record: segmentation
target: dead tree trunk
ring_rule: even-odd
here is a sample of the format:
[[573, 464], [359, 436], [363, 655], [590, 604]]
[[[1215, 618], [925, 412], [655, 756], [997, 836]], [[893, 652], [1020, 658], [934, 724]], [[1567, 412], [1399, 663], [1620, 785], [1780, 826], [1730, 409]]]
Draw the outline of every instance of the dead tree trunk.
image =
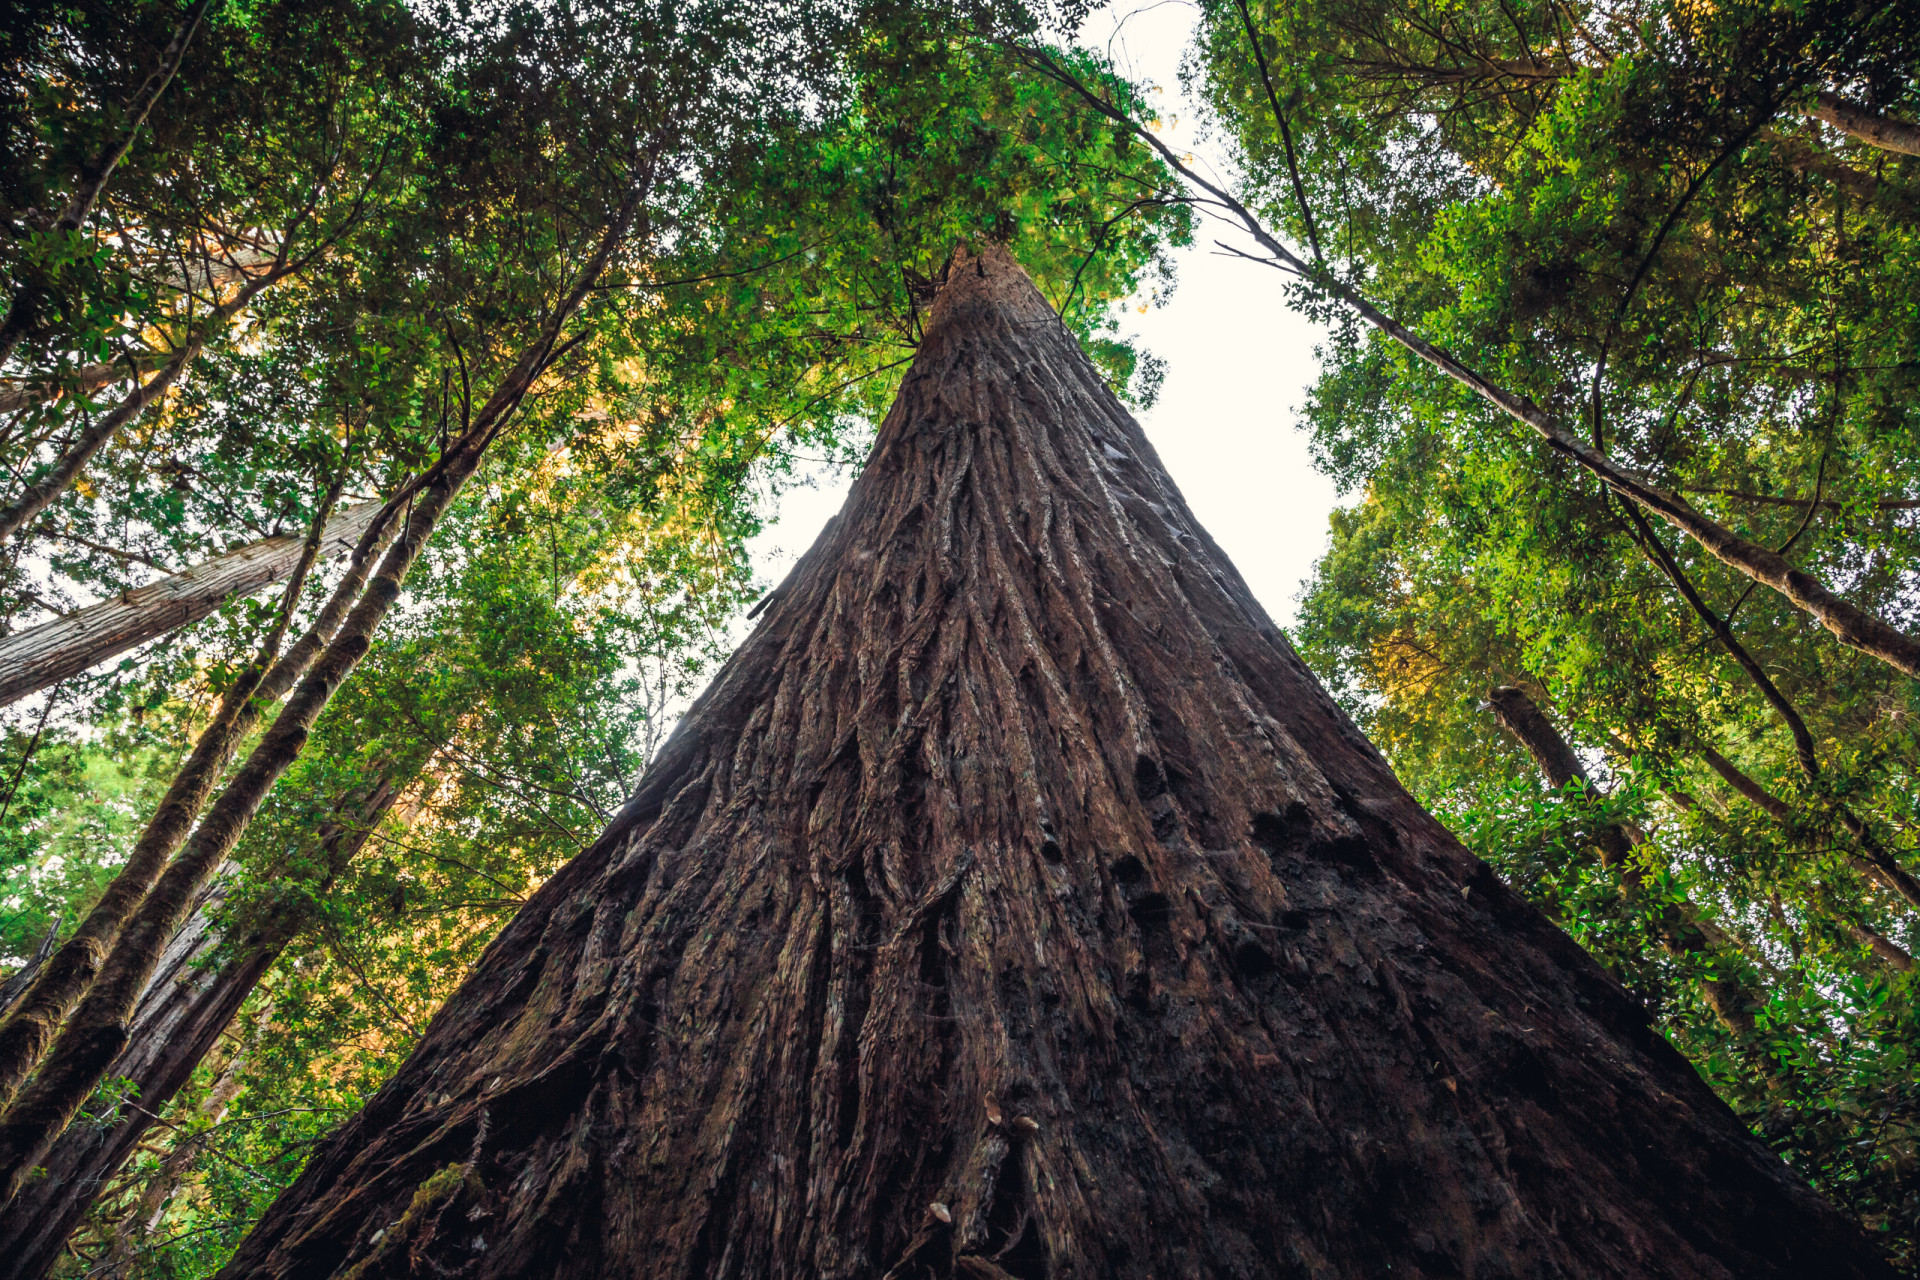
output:
[[[166, 633], [205, 618], [229, 600], [251, 594], [285, 578], [301, 560], [305, 537], [301, 533], [263, 539], [210, 559], [174, 575], [0, 640], [0, 706], [5, 706]], [[319, 555], [325, 559], [351, 552], [383, 504], [377, 500], [348, 508], [328, 521]]]
[[758, 629], [695, 705], [610, 830], [548, 883], [490, 949], [390, 1084], [323, 1147], [222, 1273], [229, 1277], [805, 1277], [1890, 1276], [1861, 1237], [1745, 1131], [1616, 984], [1423, 812], [1306, 670], [1180, 498], [1148, 443], [1016, 265], [999, 250], [960, 259], [928, 318], [927, 336], [846, 509], [777, 593]]
[[[182, 1087], [186, 1085], [286, 946], [313, 922], [310, 913], [297, 909], [277, 913], [232, 948], [228, 960], [214, 968], [202, 965], [223, 939], [213, 924], [216, 903], [205, 900], [169, 946], [129, 1023], [127, 1046], [107, 1071], [111, 1079], [132, 1081], [135, 1091], [113, 1116], [69, 1126], [40, 1163], [43, 1172], [0, 1208], [0, 1276], [7, 1280], [40, 1280], [61, 1257], [67, 1240]], [[324, 880], [315, 890], [315, 899], [342, 873], [395, 803], [405, 779], [387, 773], [341, 804], [337, 818], [324, 823], [316, 834]]]

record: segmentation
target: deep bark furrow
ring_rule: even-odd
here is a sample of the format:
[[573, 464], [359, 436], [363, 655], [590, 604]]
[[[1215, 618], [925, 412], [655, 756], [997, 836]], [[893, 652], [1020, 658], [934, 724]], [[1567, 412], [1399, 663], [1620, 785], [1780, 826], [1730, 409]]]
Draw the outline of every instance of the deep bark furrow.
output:
[[[1154, 453], [1019, 271], [999, 252], [959, 260], [849, 506], [771, 598], [757, 630], [701, 697], [609, 834], [547, 885], [484, 958], [394, 1080], [320, 1152], [228, 1269], [236, 1276], [374, 1276], [923, 1277], [1498, 1275], [1719, 1277], [1886, 1274], [1848, 1225], [1753, 1141], [1615, 984], [1422, 812], [1315, 683], [1180, 499]], [[493, 1118], [463, 1186], [402, 1251], [372, 1241], [485, 1115]]]

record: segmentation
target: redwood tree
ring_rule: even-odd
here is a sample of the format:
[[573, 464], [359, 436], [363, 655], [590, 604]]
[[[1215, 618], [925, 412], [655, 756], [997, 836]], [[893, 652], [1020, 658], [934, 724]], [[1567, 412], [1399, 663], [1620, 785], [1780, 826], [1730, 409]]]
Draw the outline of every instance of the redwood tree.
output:
[[1615, 983], [1419, 808], [1313, 679], [1189, 511], [1146, 441], [1021, 271], [999, 250], [958, 259], [930, 312], [924, 342], [845, 511], [770, 602], [758, 629], [689, 714], [620, 817], [505, 930], [386, 1089], [327, 1143], [227, 1268], [231, 1276], [824, 1276], [1859, 1276], [1888, 1274], [1851, 1227], [1753, 1140]]

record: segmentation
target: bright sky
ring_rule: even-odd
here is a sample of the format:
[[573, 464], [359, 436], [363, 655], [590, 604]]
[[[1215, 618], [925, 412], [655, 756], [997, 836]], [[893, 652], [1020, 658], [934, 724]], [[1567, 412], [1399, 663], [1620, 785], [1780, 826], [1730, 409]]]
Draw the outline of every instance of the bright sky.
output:
[[[1156, 407], [1140, 416], [1143, 426], [1199, 518], [1235, 563], [1267, 610], [1282, 626], [1291, 623], [1302, 582], [1325, 547], [1334, 487], [1311, 466], [1305, 436], [1297, 428], [1297, 410], [1318, 370], [1312, 351], [1321, 331], [1282, 305], [1277, 271], [1220, 255], [1213, 239], [1239, 240], [1214, 223], [1201, 227], [1194, 246], [1178, 254], [1178, 286], [1165, 308], [1128, 315], [1128, 327], [1143, 347], [1169, 362], [1167, 377]], [[1176, 68], [1195, 19], [1195, 8], [1178, 0], [1144, 5], [1126, 0], [1093, 13], [1081, 36], [1087, 44], [1108, 44], [1122, 68], [1161, 87], [1162, 117], [1176, 117], [1167, 139], [1204, 160], [1217, 152], [1194, 139], [1187, 124], [1197, 116], [1182, 97]], [[812, 488], [792, 489], [779, 500], [779, 520], [749, 544], [757, 574], [771, 584], [779, 581], [841, 505], [852, 476], [823, 473]]]

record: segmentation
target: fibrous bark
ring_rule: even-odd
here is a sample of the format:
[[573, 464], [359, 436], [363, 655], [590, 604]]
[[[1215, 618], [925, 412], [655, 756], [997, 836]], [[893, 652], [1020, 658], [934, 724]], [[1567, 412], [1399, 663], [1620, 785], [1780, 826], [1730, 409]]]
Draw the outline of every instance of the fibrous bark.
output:
[[547, 883], [489, 950], [387, 1088], [323, 1147], [222, 1273], [229, 1277], [854, 1277], [1887, 1276], [1854, 1229], [1754, 1141], [1614, 982], [1421, 810], [1316, 683], [1187, 509], [1147, 442], [1020, 270], [996, 250], [960, 259], [933, 307], [924, 342], [845, 510], [773, 598], [758, 629], [695, 705], [610, 830]]
[[[301, 559], [304, 535], [290, 534], [258, 540], [157, 581], [0, 640], [0, 707], [14, 702], [157, 637], [207, 617], [227, 601], [253, 593], [287, 577]], [[384, 504], [377, 501], [352, 506], [328, 521], [319, 554], [324, 559], [351, 552]]]

